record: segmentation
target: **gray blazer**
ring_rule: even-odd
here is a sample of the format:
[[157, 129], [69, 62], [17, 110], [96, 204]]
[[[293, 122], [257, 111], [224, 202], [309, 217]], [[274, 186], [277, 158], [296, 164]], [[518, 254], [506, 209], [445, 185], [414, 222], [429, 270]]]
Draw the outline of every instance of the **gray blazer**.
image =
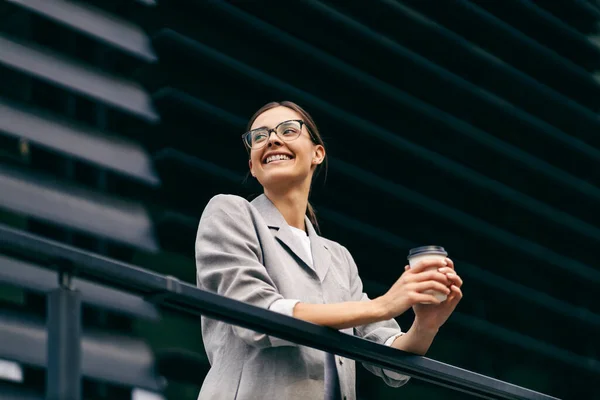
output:
[[[242, 197], [230, 195], [218, 195], [211, 199], [201, 216], [195, 247], [197, 271], [197, 284], [199, 288], [267, 309], [278, 299], [298, 299], [307, 303], [329, 303], [349, 301], [368, 301], [354, 261], [346, 248], [317, 234], [309, 220], [305, 220], [314, 260], [314, 268], [280, 212], [266, 196], [262, 195], [250, 203]], [[211, 366], [199, 395], [200, 400], [263, 400], [324, 399], [324, 352], [285, 341], [209, 318], [202, 317], [202, 337]], [[382, 344], [401, 330], [394, 319], [348, 329], [342, 331]], [[355, 400], [355, 364], [353, 360], [336, 356], [342, 399]], [[364, 365], [368, 370], [380, 377], [390, 386], [399, 387], [409, 379], [392, 380], [380, 368]]]

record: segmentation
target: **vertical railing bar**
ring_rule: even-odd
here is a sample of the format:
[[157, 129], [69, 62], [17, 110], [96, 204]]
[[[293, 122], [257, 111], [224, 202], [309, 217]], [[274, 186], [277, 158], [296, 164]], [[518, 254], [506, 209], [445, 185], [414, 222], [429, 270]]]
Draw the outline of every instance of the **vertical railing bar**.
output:
[[60, 270], [58, 274], [59, 287], [47, 294], [47, 328], [48, 332], [47, 349], [46, 400], [81, 400], [81, 294], [72, 285], [72, 278], [71, 271]]

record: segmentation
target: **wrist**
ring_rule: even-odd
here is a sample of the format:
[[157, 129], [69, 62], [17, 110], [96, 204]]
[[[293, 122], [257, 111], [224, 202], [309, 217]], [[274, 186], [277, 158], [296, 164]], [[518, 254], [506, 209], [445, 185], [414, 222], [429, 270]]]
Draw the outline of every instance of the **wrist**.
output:
[[411, 328], [415, 330], [419, 335], [431, 336], [435, 336], [439, 331], [439, 327], [435, 326], [432, 326], [422, 323], [417, 316], [415, 319]]
[[381, 321], [393, 318], [389, 316], [389, 308], [385, 299], [382, 295], [370, 301], [369, 303], [371, 307], [371, 316], [377, 321]]

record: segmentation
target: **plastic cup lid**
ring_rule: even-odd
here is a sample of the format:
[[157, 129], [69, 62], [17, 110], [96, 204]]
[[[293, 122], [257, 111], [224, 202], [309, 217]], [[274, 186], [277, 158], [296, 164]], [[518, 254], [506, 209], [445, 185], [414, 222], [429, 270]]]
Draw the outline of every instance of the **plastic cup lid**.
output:
[[411, 249], [410, 249], [408, 257], [409, 258], [421, 255], [428, 254], [436, 254], [440, 255], [447, 256], [448, 254], [443, 247], [439, 246], [430, 245], [428, 246], [422, 246]]

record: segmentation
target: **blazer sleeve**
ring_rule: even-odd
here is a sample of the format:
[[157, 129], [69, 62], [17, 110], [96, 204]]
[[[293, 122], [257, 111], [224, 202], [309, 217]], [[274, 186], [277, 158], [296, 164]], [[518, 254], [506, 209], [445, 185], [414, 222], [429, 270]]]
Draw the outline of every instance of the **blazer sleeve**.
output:
[[[354, 327], [354, 332], [356, 336], [384, 345], [389, 339], [402, 333], [399, 324], [393, 319]], [[358, 273], [358, 269], [353, 258], [347, 249], [343, 247], [344, 254], [350, 269], [350, 288], [353, 301], [370, 301], [369, 297], [363, 291], [363, 286], [362, 281]], [[363, 362], [363, 366], [372, 373], [382, 378], [387, 385], [394, 387], [399, 387], [407, 383], [410, 378], [409, 376], [401, 375], [393, 371], [386, 371], [381, 368]]]
[[[229, 195], [219, 195], [212, 198], [206, 207], [200, 220], [195, 246], [195, 254], [197, 273], [197, 286], [202, 289], [256, 306], [267, 309], [276, 301], [284, 297], [279, 293], [262, 262], [262, 251], [252, 216], [249, 209], [249, 203], [241, 197]], [[286, 345], [295, 347], [295, 344], [241, 327], [232, 325], [234, 334], [250, 346], [262, 348]]]

